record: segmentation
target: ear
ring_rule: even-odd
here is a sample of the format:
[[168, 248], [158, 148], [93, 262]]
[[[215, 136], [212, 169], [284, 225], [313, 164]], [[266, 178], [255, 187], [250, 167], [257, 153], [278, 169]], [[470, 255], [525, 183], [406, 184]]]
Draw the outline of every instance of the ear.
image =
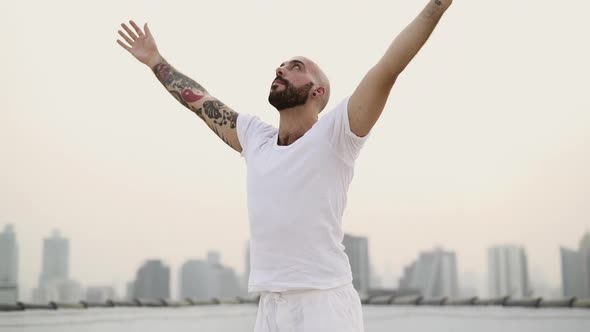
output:
[[312, 95], [315, 97], [318, 96], [323, 96], [325, 93], [326, 92], [324, 87], [319, 87], [315, 89], [314, 90]]

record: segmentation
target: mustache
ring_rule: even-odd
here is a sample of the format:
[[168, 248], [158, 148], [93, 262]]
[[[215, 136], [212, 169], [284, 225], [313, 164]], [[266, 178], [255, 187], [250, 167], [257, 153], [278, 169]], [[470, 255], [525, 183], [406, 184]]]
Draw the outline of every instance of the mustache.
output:
[[279, 76], [278, 76], [274, 79], [273, 83], [274, 81], [278, 81], [287, 86], [289, 85], [289, 82], [285, 79]]

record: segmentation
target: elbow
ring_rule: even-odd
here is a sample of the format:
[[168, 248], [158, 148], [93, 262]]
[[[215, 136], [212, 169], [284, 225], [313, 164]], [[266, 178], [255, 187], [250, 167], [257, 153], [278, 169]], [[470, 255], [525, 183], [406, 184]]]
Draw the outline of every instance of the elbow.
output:
[[397, 78], [401, 72], [397, 70], [393, 67], [379, 64], [370, 70], [374, 73], [372, 76], [378, 78], [376, 81], [381, 83], [380, 85], [383, 87], [387, 87], [391, 88], [394, 84], [396, 82]]
[[372, 70], [375, 71], [378, 76], [383, 78], [389, 84], [393, 85], [397, 79], [397, 77], [401, 74], [405, 67], [400, 66], [397, 64], [384, 61], [380, 61]]

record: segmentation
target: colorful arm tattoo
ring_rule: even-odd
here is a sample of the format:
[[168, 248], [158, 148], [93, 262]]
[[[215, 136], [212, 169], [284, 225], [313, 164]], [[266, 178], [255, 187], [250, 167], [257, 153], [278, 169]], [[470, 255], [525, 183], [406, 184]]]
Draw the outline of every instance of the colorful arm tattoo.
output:
[[212, 100], [207, 100], [202, 103], [202, 107], [197, 107], [193, 104], [205, 97], [209, 93], [201, 85], [178, 71], [164, 60], [152, 69], [158, 79], [164, 86], [179, 102], [192, 111], [203, 120], [213, 131], [218, 136], [229, 146], [234, 147], [222, 133], [225, 126], [227, 126], [231, 129], [235, 129], [238, 115], [238, 113], [232, 110], [220, 101], [216, 99]]

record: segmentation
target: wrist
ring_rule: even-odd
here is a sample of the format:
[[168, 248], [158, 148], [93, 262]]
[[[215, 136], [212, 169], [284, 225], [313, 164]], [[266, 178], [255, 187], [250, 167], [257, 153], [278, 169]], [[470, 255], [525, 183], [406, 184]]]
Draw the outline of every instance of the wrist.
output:
[[419, 16], [423, 19], [429, 22], [437, 23], [446, 11], [450, 6], [453, 0], [430, 0], [424, 9]]
[[446, 9], [452, 5], [453, 0], [432, 0], [432, 3], [435, 5], [444, 9]]
[[145, 64], [151, 69], [153, 70], [155, 66], [156, 66], [162, 62], [163, 61], [163, 57], [158, 53], [155, 54], [147, 60]]

